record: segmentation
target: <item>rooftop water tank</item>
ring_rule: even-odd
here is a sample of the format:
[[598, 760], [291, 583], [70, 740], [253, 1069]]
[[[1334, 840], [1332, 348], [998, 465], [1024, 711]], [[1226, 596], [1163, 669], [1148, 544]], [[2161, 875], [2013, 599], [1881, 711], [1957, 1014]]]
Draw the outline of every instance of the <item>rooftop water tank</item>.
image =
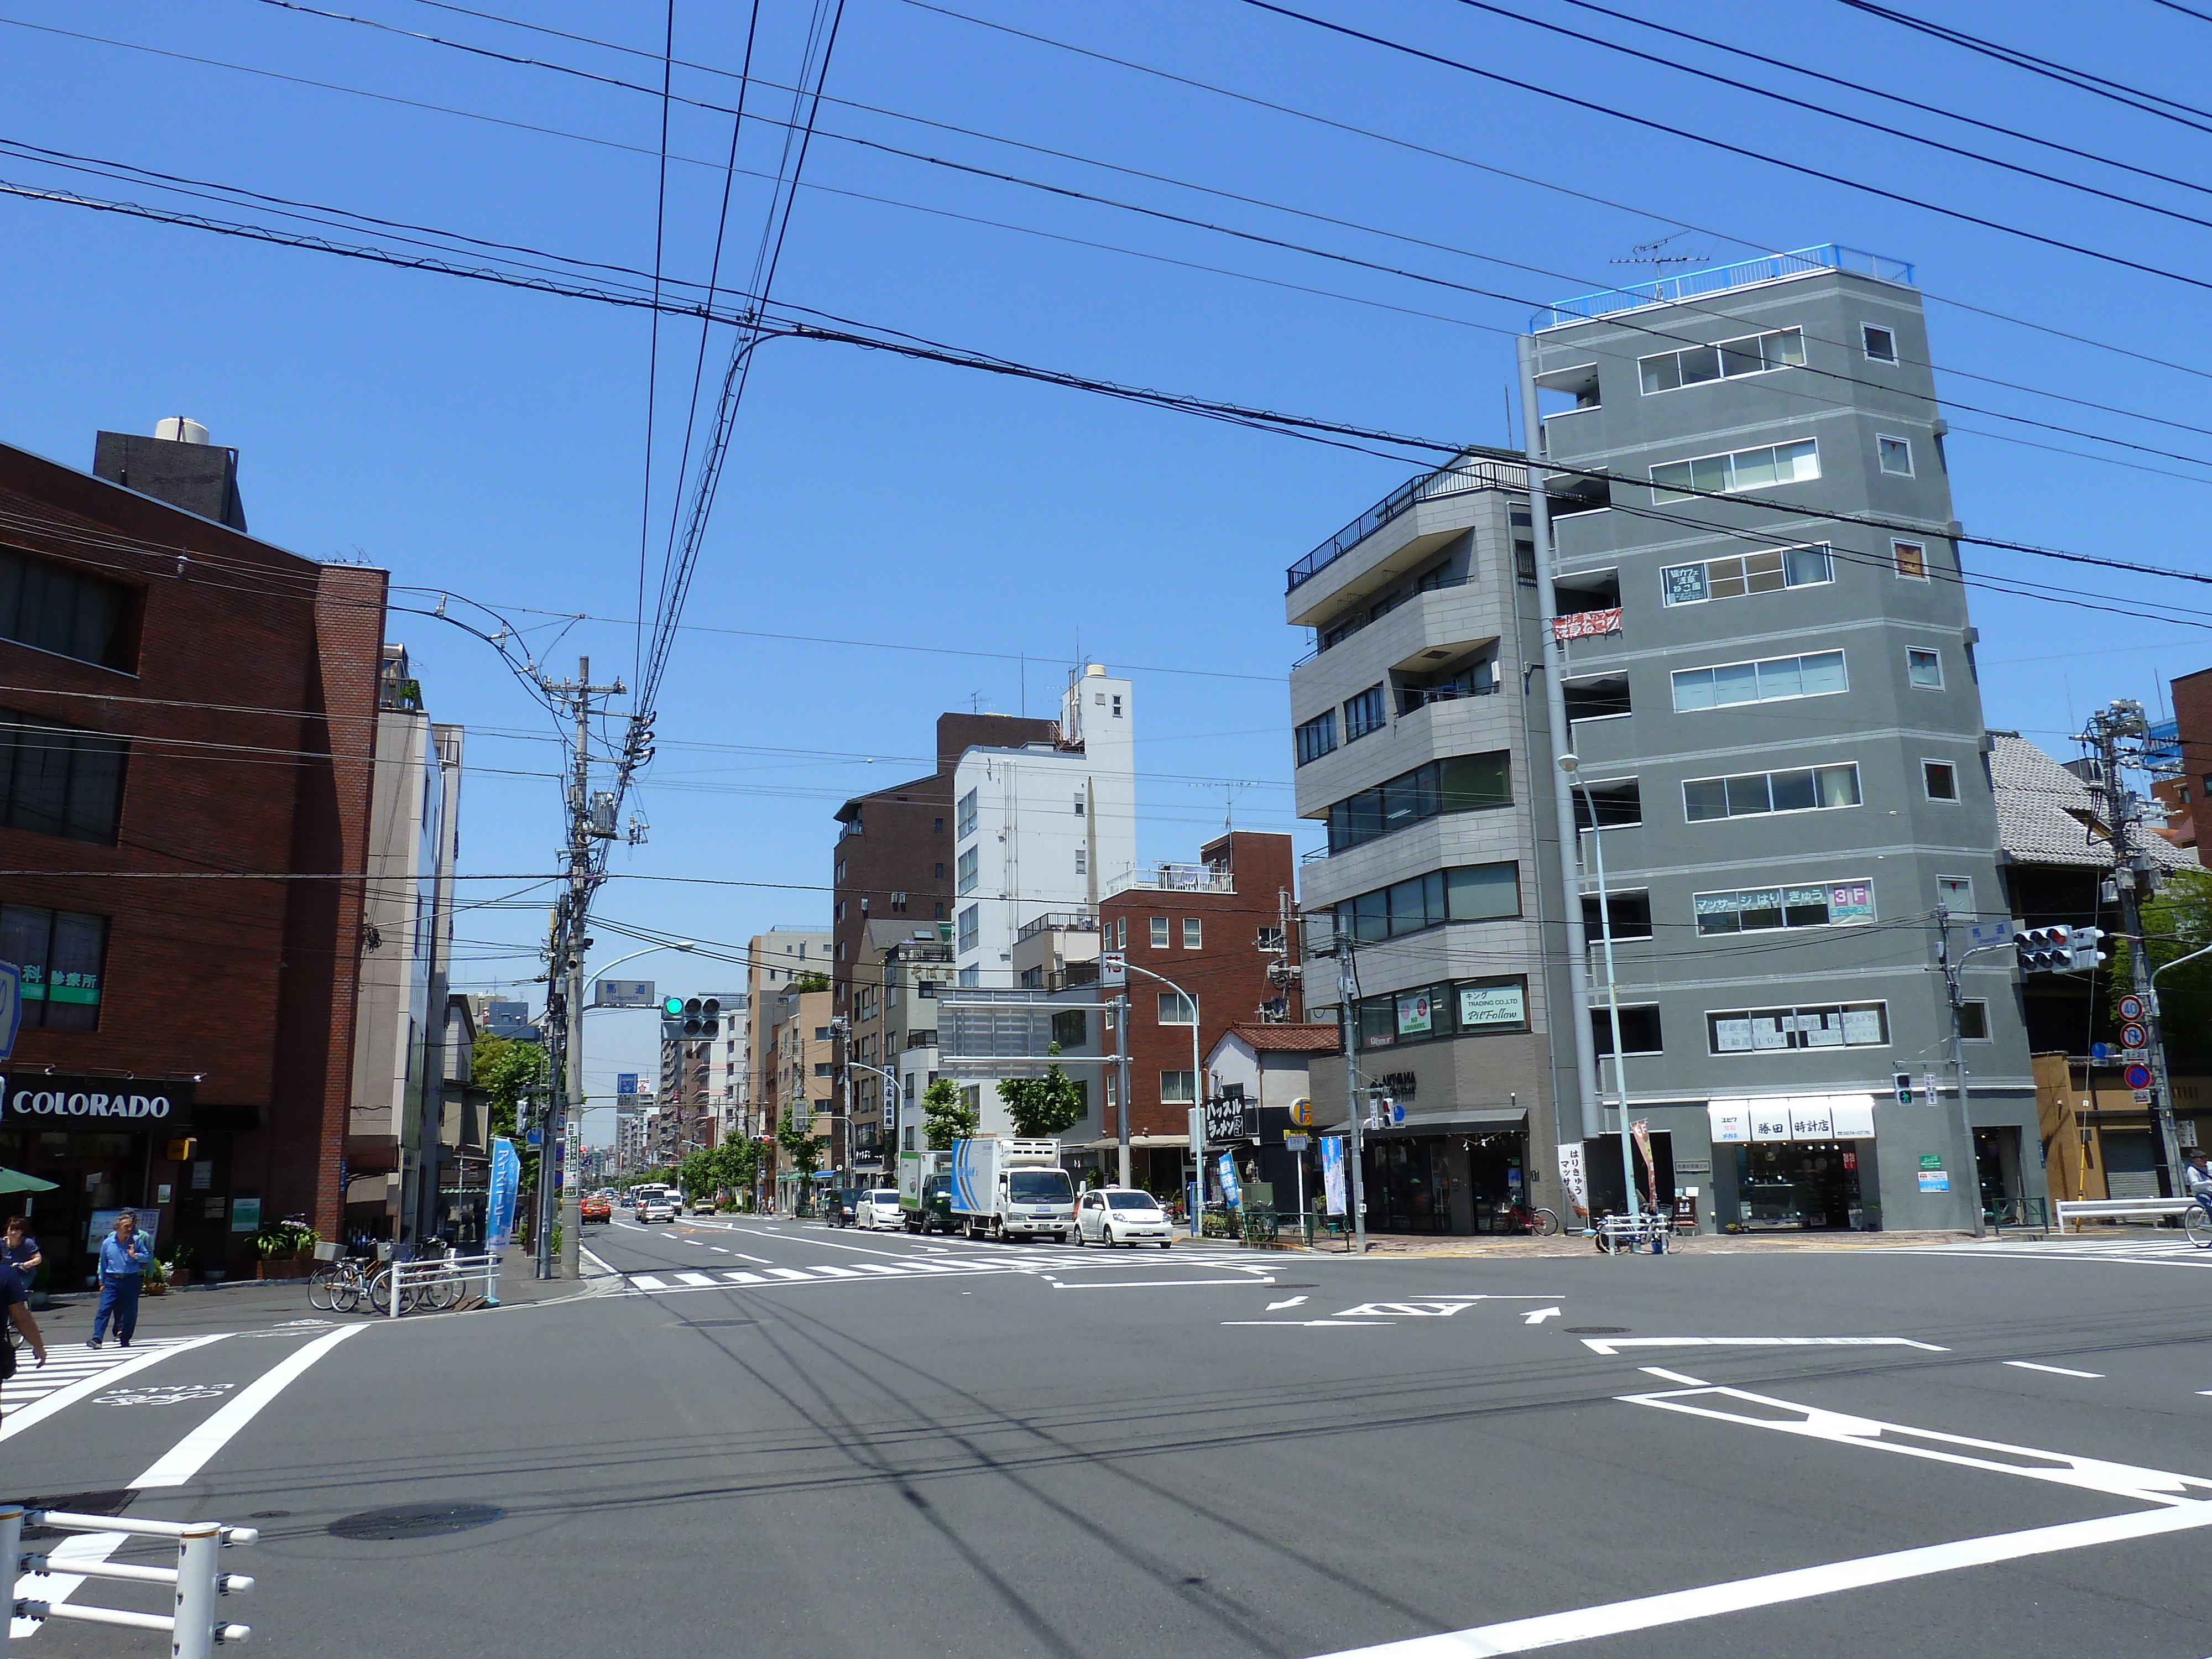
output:
[[187, 417], [178, 416], [163, 418], [158, 422], [153, 435], [158, 440], [198, 445], [207, 445], [210, 441], [209, 431], [202, 423]]

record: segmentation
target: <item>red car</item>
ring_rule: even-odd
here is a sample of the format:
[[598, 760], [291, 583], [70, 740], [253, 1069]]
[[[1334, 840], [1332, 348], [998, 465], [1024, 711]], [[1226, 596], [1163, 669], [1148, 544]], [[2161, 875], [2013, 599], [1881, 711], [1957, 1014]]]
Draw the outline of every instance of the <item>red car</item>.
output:
[[611, 1218], [611, 1203], [604, 1197], [594, 1195], [582, 1198], [580, 1204], [580, 1218], [582, 1223], [610, 1223]]

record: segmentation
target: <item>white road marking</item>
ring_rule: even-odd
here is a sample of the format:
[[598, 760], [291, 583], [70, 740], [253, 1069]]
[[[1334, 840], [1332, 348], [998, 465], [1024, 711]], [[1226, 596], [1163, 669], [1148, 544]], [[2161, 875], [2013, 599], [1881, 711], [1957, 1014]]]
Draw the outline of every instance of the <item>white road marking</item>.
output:
[[696, 1286], [711, 1286], [717, 1282], [706, 1273], [694, 1271], [678, 1272], [675, 1276], [679, 1282]]
[[652, 1291], [666, 1289], [666, 1282], [653, 1275], [641, 1274], [631, 1274], [629, 1280], [635, 1287]]
[[726, 1282], [736, 1284], [760, 1284], [769, 1282], [761, 1275], [740, 1270], [735, 1270], [724, 1273], [722, 1276]]
[[1303, 1328], [1362, 1326], [1381, 1327], [1388, 1324], [1389, 1321], [1324, 1318], [1305, 1321], [1221, 1321], [1224, 1327], [1249, 1327], [1262, 1326], [1288, 1328]]
[[863, 1265], [862, 1268], [863, 1272], [888, 1275], [900, 1275], [909, 1270], [902, 1267], [891, 1266], [887, 1264], [871, 1263]]
[[1949, 1571], [2212, 1526], [2212, 1503], [2186, 1503], [2168, 1507], [1965, 1540], [1802, 1568], [1726, 1583], [1340, 1652], [1324, 1659], [1488, 1659], [1772, 1606]]
[[2002, 1362], [2008, 1366], [2086, 1380], [2102, 1380], [2103, 1374], [2047, 1364], [2022, 1361]]
[[140, 1351], [134, 1348], [112, 1364], [82, 1366], [73, 1377], [18, 1408], [15, 1405], [17, 1386], [57, 1371], [65, 1363], [51, 1350], [48, 1367], [33, 1370], [26, 1364], [11, 1381], [4, 1398], [10, 1408], [0, 1425], [0, 1442], [10, 1438], [91, 1395], [171, 1356], [224, 1340], [226, 1333], [163, 1342]]
[[710, 1246], [709, 1248], [714, 1253], [725, 1254], [732, 1254], [726, 1247], [716, 1246]]
[[1688, 1387], [1699, 1388], [1709, 1386], [1701, 1379], [1698, 1379], [1659, 1367], [1645, 1366], [1638, 1368], [1646, 1374]]
[[599, 1255], [580, 1243], [579, 1248], [580, 1255], [585, 1265], [600, 1275], [612, 1274], [616, 1271]]
[[769, 1269], [770, 1276], [785, 1279], [805, 1279], [811, 1276], [803, 1270], [786, 1267], [773, 1267]]
[[1934, 1352], [1949, 1352], [1942, 1347], [1915, 1340], [1893, 1337], [1694, 1337], [1638, 1338], [1583, 1338], [1584, 1345], [1596, 1353], [1616, 1357], [1622, 1350], [1658, 1347], [1802, 1346], [1901, 1346]]
[[[102, 1563], [127, 1540], [127, 1534], [102, 1532], [70, 1534], [54, 1543], [46, 1553], [52, 1562], [76, 1561], [88, 1565]], [[24, 1573], [15, 1579], [14, 1595], [17, 1598], [36, 1599], [51, 1604], [66, 1601], [85, 1582], [83, 1576], [58, 1571], [45, 1576]], [[8, 1633], [11, 1642], [29, 1638], [42, 1627], [40, 1622], [10, 1617]]]
[[1297, 1307], [1305, 1303], [1309, 1298], [1304, 1294], [1286, 1299], [1270, 1303], [1267, 1306], [1267, 1312]]
[[759, 1265], [769, 1265], [769, 1259], [758, 1257], [742, 1251], [732, 1250], [728, 1252], [738, 1259], [749, 1261]]
[[[1065, 1291], [1101, 1288], [1144, 1288], [1195, 1285], [1248, 1285], [1255, 1281], [1241, 1279], [1194, 1279], [1127, 1281], [1094, 1281], [1079, 1284], [1054, 1284], [1054, 1288]], [[1273, 1283], [1273, 1279], [1264, 1279], [1256, 1282], [1265, 1284]]]
[[1540, 1325], [1546, 1319], [1560, 1316], [1562, 1310], [1556, 1306], [1528, 1311], [1522, 1316], [1524, 1323], [1532, 1326]]
[[855, 1269], [827, 1265], [817, 1265], [810, 1270], [818, 1275], [836, 1278], [858, 1278], [863, 1276]]
[[336, 1328], [308, 1342], [251, 1382], [239, 1395], [193, 1430], [131, 1485], [135, 1489], [180, 1486], [189, 1480], [276, 1396], [340, 1343], [369, 1328], [364, 1324]]

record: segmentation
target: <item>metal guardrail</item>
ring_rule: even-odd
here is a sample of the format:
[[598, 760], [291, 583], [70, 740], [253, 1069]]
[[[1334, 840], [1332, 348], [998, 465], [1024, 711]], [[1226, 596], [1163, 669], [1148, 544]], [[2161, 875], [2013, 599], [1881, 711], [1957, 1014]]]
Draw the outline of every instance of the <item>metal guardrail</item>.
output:
[[2191, 1198], [2148, 1198], [2092, 1200], [2060, 1200], [2056, 1206], [2059, 1231], [2065, 1232], [2070, 1224], [2087, 1219], [2125, 1220], [2154, 1219], [2160, 1217], [2185, 1215], [2197, 1205]]
[[1498, 463], [1462, 459], [1449, 463], [1403, 484], [1288, 568], [1286, 592], [1295, 590], [1363, 540], [1422, 501], [1487, 489], [1526, 489], [1526, 468]]
[[1835, 243], [1765, 256], [1627, 287], [1604, 290], [1564, 301], [1532, 313], [1532, 333], [1657, 305], [1672, 303], [1822, 270], [1850, 271], [1900, 284], [1915, 284], [1912, 264]]
[[[222, 1622], [218, 1613], [222, 1596], [252, 1590], [253, 1578], [221, 1571], [222, 1550], [258, 1543], [258, 1530], [210, 1522], [183, 1523], [26, 1508], [22, 1504], [0, 1504], [0, 1559], [9, 1573], [11, 1619], [76, 1622], [170, 1634], [172, 1659], [209, 1659], [218, 1644], [244, 1643], [252, 1633], [248, 1626]], [[23, 1574], [170, 1585], [175, 1589], [173, 1612], [163, 1615], [13, 1595], [15, 1577]], [[114, 1534], [175, 1540], [179, 1556], [174, 1568], [134, 1565], [22, 1548], [22, 1530], [28, 1525], [80, 1534]], [[0, 1659], [5, 1659], [9, 1645], [8, 1625], [0, 1621]]]
[[[481, 1279], [483, 1300], [495, 1303], [499, 1258], [489, 1254], [472, 1256], [444, 1256], [396, 1262], [390, 1269], [393, 1282], [385, 1316], [394, 1320], [409, 1311], [447, 1311], [465, 1298], [469, 1285]], [[441, 1292], [453, 1291], [451, 1300], [444, 1299]]]

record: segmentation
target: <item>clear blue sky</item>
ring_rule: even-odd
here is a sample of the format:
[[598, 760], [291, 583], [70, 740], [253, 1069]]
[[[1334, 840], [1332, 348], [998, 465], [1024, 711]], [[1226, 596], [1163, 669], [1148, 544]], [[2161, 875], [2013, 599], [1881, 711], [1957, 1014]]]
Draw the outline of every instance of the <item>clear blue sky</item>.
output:
[[[1231, 804], [1238, 826], [1291, 829], [1285, 672], [1304, 641], [1280, 621], [1283, 568], [1406, 476], [1389, 462], [1076, 394], [823, 345], [780, 343], [759, 360], [662, 707], [660, 757], [639, 799], [653, 833], [614, 869], [791, 884], [788, 889], [611, 882], [602, 915], [732, 945], [772, 924], [827, 924], [830, 812], [843, 798], [926, 769], [933, 715], [954, 706], [1012, 711], [1046, 712], [1078, 647], [1137, 678], [1143, 854], [1188, 858]], [[1695, 223], [1668, 251], [1716, 258], [1835, 240], [1912, 261], [1928, 293], [2148, 353], [2146, 363], [1931, 301], [1938, 384], [1950, 398], [2212, 460], [2212, 434], [2147, 423], [2135, 411], [2212, 428], [2206, 290], [2023, 241], [1335, 37], [1231, 0], [1170, 4], [954, 0], [959, 9], [1630, 205], [1606, 207], [1039, 45], [898, 0], [848, 0], [828, 86], [834, 95], [1448, 244], [1425, 249], [831, 104], [822, 127], [1543, 301], [1622, 279], [1631, 246]], [[0, 439], [83, 466], [95, 432], [188, 413], [240, 450], [252, 530], [307, 556], [362, 557], [501, 607], [556, 671], [632, 672], [644, 465], [648, 325], [642, 314], [39, 204], [0, 198]], [[1512, 341], [1529, 307], [1324, 262], [823, 138], [813, 147], [777, 297], [1014, 359], [1452, 440], [1502, 441]], [[0, 12], [5, 138], [635, 268], [653, 258], [659, 100], [254, 0], [16, 0]], [[2155, 266], [2205, 271], [2205, 228], [2000, 172], [1610, 54], [1449, 0], [1313, 0], [1308, 9], [1596, 101]], [[2212, 136], [2068, 90], [1826, 1], [1718, 3], [1654, 10], [1656, 20], [2212, 186]], [[1953, 483], [1971, 532], [2199, 569], [2212, 468], [1954, 413]], [[464, 868], [478, 874], [548, 870], [558, 837], [550, 726], [482, 644], [434, 620], [395, 616], [437, 715], [470, 726]], [[2205, 665], [2202, 630], [1977, 592], [1987, 718], [2058, 750], [2087, 708]], [[2212, 27], [2146, 0], [2100, 8], [1929, 0], [1925, 15], [2159, 94], [2204, 104]], [[2210, 219], [2212, 193], [2124, 174], [1760, 68], [1761, 83]], [[709, 259], [728, 118], [677, 106], [668, 179], [665, 268], [696, 278]], [[653, 83], [658, 64], [404, 0], [331, 0], [329, 10]], [[532, 896], [463, 917], [459, 978], [494, 988], [531, 976], [544, 914]], [[658, 51], [660, 6], [485, 0], [482, 9]], [[2096, 598], [2208, 606], [2194, 589], [1974, 550], [1972, 565]], [[656, 562], [698, 340], [695, 325], [662, 325]], [[744, 7], [678, 0], [677, 55], [733, 69], [742, 57]], [[1510, 9], [1741, 76], [1747, 65], [1552, 0], [1510, 0]], [[653, 1062], [646, 1018], [599, 1016], [588, 1086]], [[803, 0], [763, 0], [757, 70], [789, 82]], [[9, 156], [0, 179], [177, 205], [179, 198]], [[661, 956], [634, 969], [687, 992], [741, 983], [741, 972]], [[731, 218], [732, 258], [749, 264], [763, 198], [741, 179]], [[2109, 415], [1968, 381], [1948, 371], [1999, 376], [2131, 410]], [[679, 70], [677, 93], [727, 105], [734, 81]], [[773, 167], [779, 131], [749, 125], [741, 167]], [[762, 633], [929, 646], [923, 653], [765, 639]], [[57, 28], [269, 72], [259, 75], [51, 33]], [[1978, 435], [2006, 429], [2136, 469]]]

